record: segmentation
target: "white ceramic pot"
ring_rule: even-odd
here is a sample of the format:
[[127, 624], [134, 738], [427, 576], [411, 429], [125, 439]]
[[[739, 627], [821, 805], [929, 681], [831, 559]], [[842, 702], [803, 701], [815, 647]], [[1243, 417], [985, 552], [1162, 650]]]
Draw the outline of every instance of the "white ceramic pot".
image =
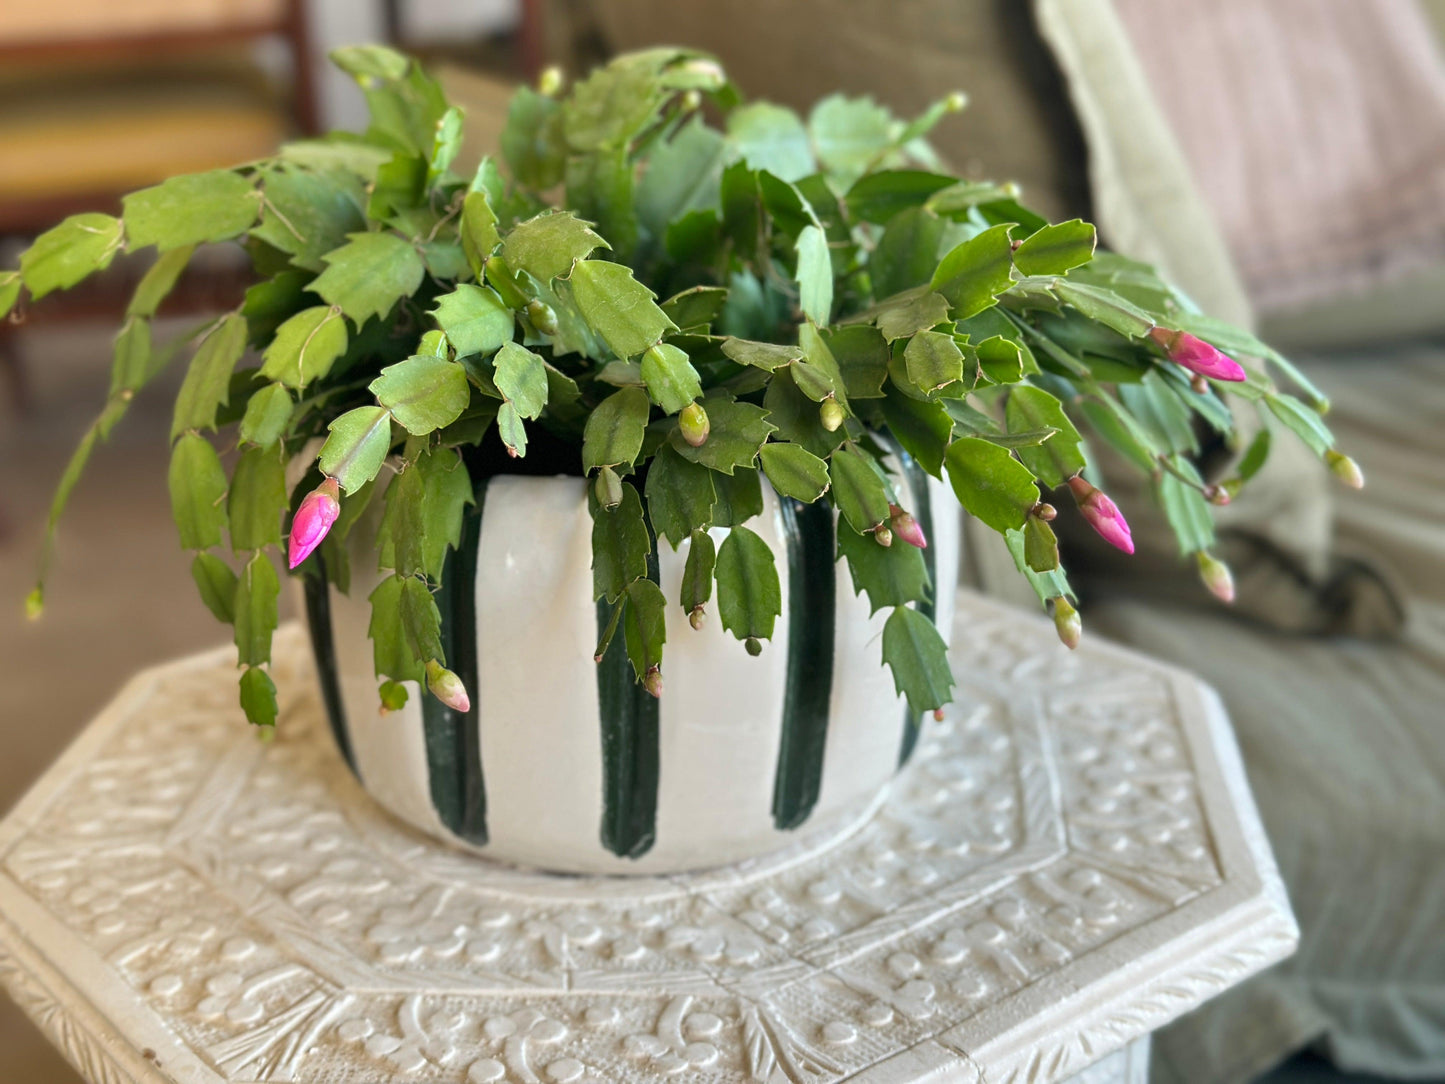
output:
[[[368, 633], [371, 550], [355, 553], [351, 597], [311, 586], [306, 602], [324, 695], [339, 747], [366, 788], [386, 808], [418, 829], [487, 856], [551, 871], [652, 874], [711, 866], [758, 856], [798, 840], [799, 832], [836, 833], [870, 813], [912, 747], [917, 727], [881, 661], [880, 637], [886, 611], [870, 617], [866, 597], [856, 596], [846, 565], [836, 563], [832, 511], [781, 500], [764, 484], [765, 512], [746, 524], [769, 543], [776, 557], [785, 609], [757, 658], [721, 627], [712, 604], [703, 630], [693, 630], [676, 600], [687, 551], [659, 543], [658, 577], [668, 599], [663, 698], [655, 700], [635, 684], [619, 636], [600, 665], [592, 661], [602, 616], [592, 596], [590, 521], [582, 478], [497, 476], [480, 485], [461, 550], [453, 554], [440, 597], [448, 662], [470, 689], [472, 711], [459, 715], [414, 686], [404, 710], [380, 715]], [[950, 629], [959, 547], [959, 519], [951, 493], [911, 465], [895, 478], [901, 499], [925, 523], [939, 629]]]

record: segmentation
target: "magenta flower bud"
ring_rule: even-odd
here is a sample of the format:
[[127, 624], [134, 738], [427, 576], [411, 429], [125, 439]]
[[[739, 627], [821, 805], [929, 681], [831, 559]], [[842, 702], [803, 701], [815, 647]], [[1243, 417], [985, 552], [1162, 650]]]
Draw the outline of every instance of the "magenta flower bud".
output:
[[646, 691], [655, 698], [660, 698], [663, 692], [663, 679], [658, 667], [653, 666], [646, 671], [642, 683]]
[[890, 518], [889, 525], [894, 536], [908, 544], [921, 549], [927, 548], [927, 539], [921, 527], [913, 516], [896, 504], [890, 504]]
[[1053, 617], [1057, 634], [1061, 642], [1072, 651], [1080, 642], [1082, 631], [1082, 621], [1075, 607], [1063, 595], [1053, 599]]
[[1077, 474], [1069, 480], [1068, 485], [1084, 517], [1099, 535], [1112, 545], [1128, 554], [1133, 554], [1135, 549], [1127, 521], [1111, 499]]
[[1365, 484], [1364, 475], [1357, 463], [1351, 457], [1332, 449], [1326, 453], [1326, 462], [1330, 470], [1346, 485], [1355, 489], [1362, 489]]
[[470, 711], [470, 699], [464, 684], [456, 674], [442, 666], [435, 658], [426, 663], [425, 672], [428, 689], [441, 702], [453, 710], [464, 714]]
[[1233, 603], [1235, 599], [1235, 587], [1231, 572], [1227, 565], [1202, 550], [1196, 556], [1202, 581], [1212, 594], [1225, 603]]
[[339, 516], [340, 508], [339, 498], [340, 494], [339, 485], [335, 479], [327, 478], [320, 485], [303, 499], [293, 519], [288, 548], [288, 567], [293, 570], [320, 545]]
[[1222, 381], [1239, 382], [1246, 380], [1247, 374], [1237, 362], [1210, 344], [1186, 332], [1156, 326], [1149, 333], [1151, 339], [1165, 351], [1169, 360], [1201, 376]]

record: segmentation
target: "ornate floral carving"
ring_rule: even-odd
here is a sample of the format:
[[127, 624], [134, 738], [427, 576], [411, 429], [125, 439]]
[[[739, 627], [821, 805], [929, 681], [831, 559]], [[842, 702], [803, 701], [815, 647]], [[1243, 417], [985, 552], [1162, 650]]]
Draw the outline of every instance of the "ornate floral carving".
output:
[[[0, 855], [1, 947], [25, 938], [63, 970], [77, 945], [126, 1000], [106, 1010], [165, 1030], [221, 1080], [287, 1081], [357, 1076], [446, 1084], [491, 1082], [633, 1084], [664, 1078], [787, 1084], [901, 1080], [922, 1049], [971, 1064], [990, 1081], [1050, 1081], [1078, 1070], [1289, 951], [1294, 936], [1251, 810], [1241, 811], [1238, 766], [1219, 762], [1218, 719], [1192, 682], [1131, 655], [1095, 647], [1086, 667], [1053, 645], [1051, 629], [965, 595], [954, 638], [965, 686], [947, 720], [928, 728], [919, 755], [878, 814], [851, 834], [727, 871], [633, 881], [549, 878], [490, 865], [445, 849], [392, 821], [363, 796], [327, 745], [298, 630], [283, 633], [277, 647], [284, 716], [278, 741], [259, 744], [231, 707], [229, 662], [222, 652], [155, 671], [138, 681], [7, 822]], [[20, 960], [4, 958], [0, 978], [92, 1080], [115, 1084], [147, 1079], [117, 1065]], [[1047, 1039], [1015, 1047], [1005, 1033], [974, 1028], [985, 1017], [1022, 1025], [1020, 991], [1056, 979], [1100, 990], [1095, 1007], [1051, 1018]], [[1185, 929], [1170, 953], [1148, 940], [1184, 905], [1231, 935], [1194, 943]], [[1160, 958], [1136, 989], [1115, 992], [1108, 981], [1129, 938]], [[17, 911], [45, 915], [44, 930], [27, 928]]]

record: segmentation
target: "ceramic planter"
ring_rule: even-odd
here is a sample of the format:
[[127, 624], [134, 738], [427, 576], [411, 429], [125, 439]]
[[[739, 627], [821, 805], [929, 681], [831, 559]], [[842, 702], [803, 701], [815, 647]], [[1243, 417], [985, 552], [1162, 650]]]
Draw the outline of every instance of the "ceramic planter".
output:
[[[835, 563], [834, 516], [825, 503], [810, 507], [780, 499], [764, 485], [765, 512], [747, 524], [769, 543], [776, 556], [785, 609], [758, 658], [720, 627], [713, 601], [703, 630], [692, 629], [676, 599], [687, 552], [660, 544], [656, 572], [669, 600], [663, 697], [655, 700], [635, 683], [619, 637], [600, 665], [592, 660], [605, 610], [592, 600], [590, 521], [582, 478], [500, 476], [479, 483], [460, 550], [452, 554], [439, 599], [447, 659], [471, 691], [471, 712], [460, 715], [414, 687], [404, 710], [380, 714], [367, 630], [374, 551], [360, 532], [349, 597], [308, 579], [307, 610], [324, 698], [339, 748], [366, 789], [391, 812], [422, 831], [491, 857], [558, 872], [658, 873], [717, 865], [757, 856], [795, 841], [800, 832], [835, 832], [869, 813], [912, 748], [920, 721], [909, 714], [882, 662], [879, 640], [886, 611], [871, 617], [844, 564]], [[932, 544], [923, 552], [935, 584], [936, 622], [948, 635], [960, 541], [953, 496], [911, 464], [896, 475], [900, 498], [916, 512]]]

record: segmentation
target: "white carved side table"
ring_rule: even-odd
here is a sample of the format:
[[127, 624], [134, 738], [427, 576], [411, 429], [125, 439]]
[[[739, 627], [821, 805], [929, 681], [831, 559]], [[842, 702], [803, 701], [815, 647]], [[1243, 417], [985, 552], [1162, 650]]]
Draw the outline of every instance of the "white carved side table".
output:
[[961, 697], [876, 815], [837, 838], [805, 840], [782, 857], [702, 875], [643, 880], [546, 877], [481, 863], [413, 834], [370, 805], [327, 742], [299, 629], [284, 631], [276, 647], [285, 714], [275, 743], [260, 743], [233, 706], [234, 673], [228, 648], [139, 674], [0, 826], [0, 979], [90, 1082], [202, 1082], [628, 1084], [669, 1079], [770, 1084], [1057, 1081], [1142, 1081], [1148, 1032], [1293, 950], [1297, 933], [1216, 697], [1190, 676], [1104, 644], [1063, 652], [1047, 623], [963, 594], [954, 638]]

